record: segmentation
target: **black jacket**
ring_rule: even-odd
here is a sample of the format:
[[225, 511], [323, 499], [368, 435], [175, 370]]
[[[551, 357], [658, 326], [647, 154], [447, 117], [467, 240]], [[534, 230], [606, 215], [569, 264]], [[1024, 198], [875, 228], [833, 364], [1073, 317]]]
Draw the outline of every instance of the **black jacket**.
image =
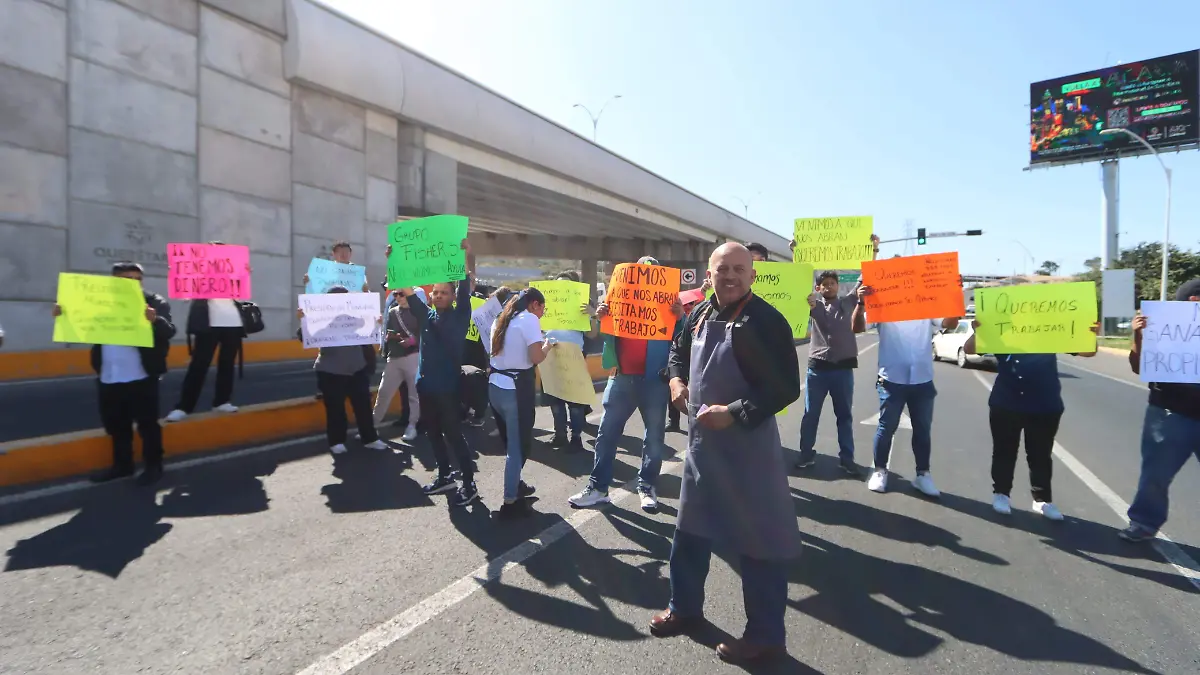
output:
[[[154, 347], [139, 348], [143, 368], [149, 377], [160, 378], [167, 370], [167, 358], [170, 347], [170, 340], [176, 333], [176, 328], [173, 322], [169, 303], [161, 295], [143, 292], [146, 305], [155, 309], [157, 316], [152, 326], [154, 341]], [[90, 356], [91, 364], [98, 376], [101, 372], [102, 360], [101, 345], [93, 345]]]
[[[194, 335], [211, 331], [209, 312], [209, 305], [207, 300], [191, 300], [186, 325], [186, 335]], [[235, 300], [235, 304], [240, 314], [242, 303]], [[243, 337], [246, 337], [245, 333], [243, 328]]]

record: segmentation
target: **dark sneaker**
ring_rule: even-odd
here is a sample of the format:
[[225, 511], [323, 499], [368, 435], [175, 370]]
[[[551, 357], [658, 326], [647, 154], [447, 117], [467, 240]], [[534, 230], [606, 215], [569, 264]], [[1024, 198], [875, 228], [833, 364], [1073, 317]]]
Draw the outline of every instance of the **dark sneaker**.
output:
[[862, 479], [865, 474], [863, 469], [852, 460], [840, 459], [839, 462], [839, 466], [842, 471], [852, 477]]
[[1123, 540], [1137, 543], [1155, 539], [1157, 533], [1137, 523], [1131, 523], [1128, 527], [1120, 531], [1117, 535]]
[[134, 475], [134, 469], [131, 467], [112, 467], [94, 475], [89, 479], [94, 483], [105, 483]]
[[556, 433], [549, 442], [549, 446], [554, 449], [558, 449], [567, 447], [569, 443], [566, 435]]
[[815, 464], [815, 453], [810, 454], [801, 454], [795, 465], [795, 469], [805, 469], [813, 467]]
[[523, 499], [518, 499], [517, 501], [503, 504], [495, 515], [497, 519], [506, 520], [517, 519], [530, 516], [534, 513], [528, 501]]
[[472, 427], [477, 427], [475, 428], [483, 427], [485, 423], [485, 419], [484, 415], [479, 415], [467, 418], [467, 424]]
[[163, 468], [160, 466], [150, 466], [145, 468], [135, 481], [138, 486], [151, 486], [158, 482], [163, 477]]
[[534, 495], [536, 491], [535, 487], [523, 481], [521, 481], [518, 488], [518, 499], [526, 499]]
[[453, 506], [464, 507], [478, 499], [478, 492], [475, 484], [473, 481], [469, 483], [465, 483], [458, 490], [456, 494], [452, 499]]
[[424, 494], [429, 495], [439, 494], [453, 491], [457, 489], [457, 484], [455, 480], [449, 476], [439, 476], [432, 482], [422, 487]]
[[569, 453], [583, 452], [584, 448], [581, 436], [574, 436], [570, 441], [565, 450]]
[[665, 433], [682, 433], [683, 431], [679, 424], [668, 424], [665, 428]]

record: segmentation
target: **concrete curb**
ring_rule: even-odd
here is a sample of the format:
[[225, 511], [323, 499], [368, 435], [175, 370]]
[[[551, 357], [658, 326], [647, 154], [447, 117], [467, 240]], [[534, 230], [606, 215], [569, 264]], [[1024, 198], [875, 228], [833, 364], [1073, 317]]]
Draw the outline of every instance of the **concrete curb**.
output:
[[1122, 356], [1128, 356], [1131, 350], [1127, 349], [1124, 349], [1102, 346], [1098, 346], [1098, 351], [1111, 354]]

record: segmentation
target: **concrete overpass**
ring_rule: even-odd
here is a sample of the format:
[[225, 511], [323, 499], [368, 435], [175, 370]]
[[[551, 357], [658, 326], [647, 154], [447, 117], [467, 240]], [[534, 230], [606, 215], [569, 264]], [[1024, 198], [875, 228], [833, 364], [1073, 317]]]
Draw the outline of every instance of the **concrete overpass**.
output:
[[85, 0], [0, 0], [0, 97], [0, 238], [0, 322], [7, 331], [5, 351], [49, 348], [57, 274], [66, 271], [106, 273], [114, 260], [135, 259], [147, 267], [149, 289], [165, 290], [167, 242], [218, 239], [251, 246], [255, 299], [264, 309], [269, 338], [287, 339], [294, 329], [295, 294], [310, 257], [325, 254], [334, 238], [349, 240], [374, 281], [383, 277], [386, 225], [399, 217], [451, 212], [470, 216], [475, 247], [480, 254], [620, 262], [648, 254], [682, 265], [703, 260], [715, 242], [759, 240], [782, 259], [788, 255], [786, 241], [399, 44], [310, 0]]

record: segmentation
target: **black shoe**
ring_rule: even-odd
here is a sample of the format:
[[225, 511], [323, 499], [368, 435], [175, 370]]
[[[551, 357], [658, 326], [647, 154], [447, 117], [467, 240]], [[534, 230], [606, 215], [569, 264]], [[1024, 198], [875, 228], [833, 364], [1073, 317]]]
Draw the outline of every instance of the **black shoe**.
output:
[[478, 499], [478, 492], [475, 483], [473, 482], [463, 484], [458, 490], [455, 496], [452, 499], [453, 506], [464, 507]]
[[581, 436], [574, 436], [567, 446], [566, 451], [569, 453], [583, 452], [584, 448]]
[[89, 479], [94, 483], [104, 483], [128, 477], [134, 475], [134, 469], [131, 467], [115, 467], [115, 466], [94, 475]]
[[138, 486], [151, 486], [158, 482], [163, 477], [163, 468], [160, 466], [147, 466], [135, 481]]
[[528, 501], [523, 499], [518, 499], [517, 501], [503, 504], [499, 510], [495, 514], [497, 519], [506, 520], [517, 519], [530, 516], [534, 513]]
[[534, 495], [536, 491], [535, 487], [523, 481], [521, 481], [518, 488], [518, 499], [526, 499]]
[[865, 471], [852, 460], [839, 459], [839, 466], [843, 472], [855, 478], [861, 478], [865, 476]]
[[815, 466], [815, 453], [812, 454], [808, 455], [801, 454], [795, 465], [795, 469], [806, 469]]
[[429, 495], [439, 494], [453, 491], [457, 488], [457, 484], [455, 480], [448, 476], [438, 476], [434, 481], [422, 487], [424, 494]]
[[477, 427], [475, 428], [483, 427], [485, 423], [485, 417], [482, 415], [475, 417], [469, 417], [467, 420], [467, 424], [472, 427]]
[[549, 446], [553, 449], [558, 449], [567, 447], [569, 443], [566, 435], [556, 433], [549, 442]]
[[679, 424], [668, 424], [665, 428], [665, 433], [682, 433], [683, 431]]

